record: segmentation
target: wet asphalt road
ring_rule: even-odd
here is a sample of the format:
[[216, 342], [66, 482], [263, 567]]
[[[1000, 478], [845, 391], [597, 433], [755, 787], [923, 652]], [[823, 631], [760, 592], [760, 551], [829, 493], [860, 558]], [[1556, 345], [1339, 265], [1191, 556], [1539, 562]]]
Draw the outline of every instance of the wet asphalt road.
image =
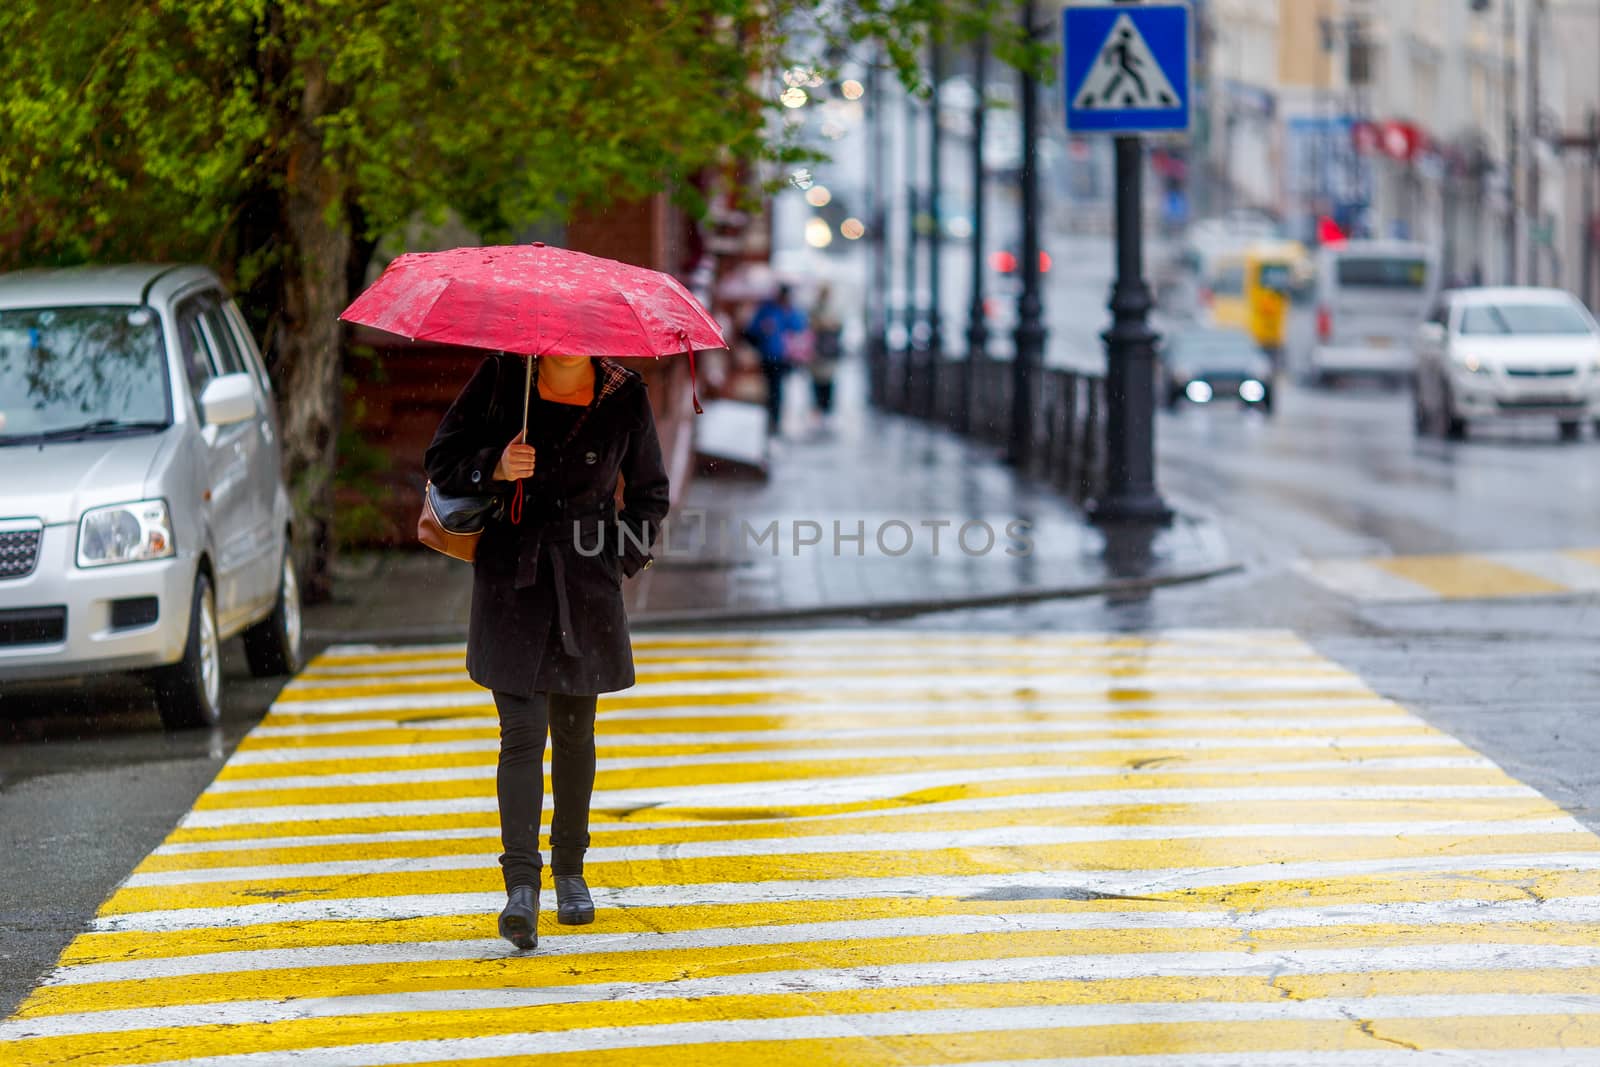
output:
[[[1284, 391], [1271, 421], [1226, 407], [1161, 417], [1162, 486], [1183, 510], [1217, 519], [1245, 573], [1118, 603], [1086, 601], [923, 617], [899, 624], [930, 629], [1043, 630], [1282, 627], [1294, 630], [1387, 696], [1398, 699], [1600, 828], [1600, 602], [1592, 595], [1484, 602], [1366, 605], [1307, 582], [1291, 569], [1301, 559], [1391, 554], [1600, 546], [1600, 443], [1559, 444], [1552, 425], [1484, 433], [1461, 445], [1413, 439], [1406, 393], [1354, 387], [1327, 392]], [[0, 697], [0, 1014], [15, 1004], [118, 881], [168, 832], [272, 698], [276, 685], [251, 680], [231, 661], [229, 720], [216, 731], [168, 736], [141, 691], [126, 687]]]

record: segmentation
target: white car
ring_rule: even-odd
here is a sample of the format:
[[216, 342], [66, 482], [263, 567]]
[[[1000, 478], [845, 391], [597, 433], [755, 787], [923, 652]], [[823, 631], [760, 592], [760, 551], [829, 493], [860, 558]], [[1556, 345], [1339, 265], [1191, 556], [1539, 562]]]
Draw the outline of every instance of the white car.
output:
[[1470, 420], [1539, 417], [1556, 420], [1563, 440], [1578, 439], [1584, 422], [1600, 418], [1600, 327], [1578, 299], [1563, 290], [1526, 287], [1459, 289], [1442, 293], [1418, 331], [1416, 344], [1415, 417], [1419, 433], [1437, 432], [1450, 439], [1464, 438]]

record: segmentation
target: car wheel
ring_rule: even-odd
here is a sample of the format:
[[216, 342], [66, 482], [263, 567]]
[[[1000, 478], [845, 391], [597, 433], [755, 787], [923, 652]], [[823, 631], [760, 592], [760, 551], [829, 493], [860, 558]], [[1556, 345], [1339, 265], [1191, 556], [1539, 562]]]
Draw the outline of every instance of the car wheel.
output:
[[1441, 383], [1440, 403], [1441, 402], [1440, 418], [1443, 424], [1443, 434], [1447, 440], [1460, 441], [1467, 437], [1467, 424], [1465, 419], [1456, 413], [1452, 395], [1447, 384]]
[[182, 729], [214, 725], [220, 721], [222, 679], [220, 638], [216, 620], [214, 595], [210, 579], [203, 573], [196, 579], [188, 637], [183, 657], [177, 664], [160, 668], [152, 674], [152, 681], [162, 722], [168, 729]]
[[1431, 421], [1421, 394], [1420, 382], [1413, 382], [1413, 424], [1415, 433], [1419, 436], [1427, 436], [1431, 430]]
[[1561, 440], [1567, 442], [1577, 441], [1581, 438], [1582, 423], [1578, 420], [1560, 420], [1559, 425], [1559, 435]]
[[302, 667], [302, 621], [300, 595], [292, 555], [286, 548], [284, 556], [277, 599], [270, 615], [244, 632], [243, 637], [247, 661], [252, 675], [259, 677], [294, 674]]

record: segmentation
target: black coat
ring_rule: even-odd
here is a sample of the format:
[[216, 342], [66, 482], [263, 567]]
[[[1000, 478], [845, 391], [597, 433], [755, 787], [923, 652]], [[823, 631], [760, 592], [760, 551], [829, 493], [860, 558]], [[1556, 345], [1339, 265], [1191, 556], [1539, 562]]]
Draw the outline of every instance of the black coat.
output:
[[[633, 686], [634, 668], [620, 582], [651, 562], [649, 552], [668, 509], [668, 483], [647, 390], [641, 376], [612, 361], [597, 358], [594, 400], [564, 448], [536, 447], [535, 475], [525, 482], [520, 523], [512, 523], [509, 507], [486, 527], [476, 552], [467, 660], [468, 675], [481, 686], [525, 696], [537, 691], [596, 694]], [[504, 447], [520, 432], [526, 380], [522, 357], [492, 356], [484, 360], [445, 415], [424, 457], [428, 477], [446, 494], [502, 492], [509, 503], [514, 484], [492, 479]], [[614, 504], [619, 475], [624, 485], [620, 514]], [[537, 427], [529, 425], [529, 442], [538, 441]]]

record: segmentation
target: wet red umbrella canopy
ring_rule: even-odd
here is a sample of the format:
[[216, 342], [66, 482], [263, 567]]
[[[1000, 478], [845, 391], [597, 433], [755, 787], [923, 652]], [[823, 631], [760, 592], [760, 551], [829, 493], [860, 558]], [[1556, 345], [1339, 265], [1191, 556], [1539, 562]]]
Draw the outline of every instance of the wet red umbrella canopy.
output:
[[727, 347], [718, 324], [687, 289], [668, 274], [534, 242], [529, 245], [470, 247], [435, 253], [411, 253], [400, 256], [339, 317], [412, 339], [527, 355], [573, 355], [639, 357], [690, 354], [695, 351]]

